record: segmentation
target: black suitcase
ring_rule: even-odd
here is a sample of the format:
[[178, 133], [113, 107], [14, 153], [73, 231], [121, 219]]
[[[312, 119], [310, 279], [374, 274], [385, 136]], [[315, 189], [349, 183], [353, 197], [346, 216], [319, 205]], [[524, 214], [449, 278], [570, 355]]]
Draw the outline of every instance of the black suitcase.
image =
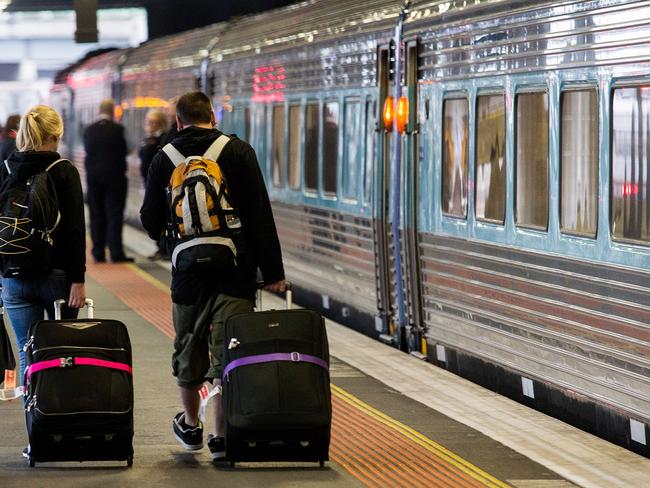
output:
[[[329, 352], [324, 320], [318, 313], [308, 310], [296, 309], [255, 312], [236, 315], [226, 320], [224, 342], [225, 352], [222, 397], [225, 426], [226, 458], [232, 466], [238, 461], [310, 461], [324, 463], [328, 458], [332, 413], [329, 374]], [[291, 292], [287, 291], [287, 300], [290, 307]]]
[[25, 377], [26, 391], [25, 409], [29, 443], [28, 459], [31, 468], [38, 462], [108, 460], [126, 461], [129, 467], [133, 461], [133, 404], [132, 351], [127, 329], [123, 323], [113, 320], [93, 319], [93, 300], [86, 300], [88, 319], [59, 320], [62, 300], [55, 302], [56, 320], [41, 320], [32, 324], [25, 347], [26, 367]]

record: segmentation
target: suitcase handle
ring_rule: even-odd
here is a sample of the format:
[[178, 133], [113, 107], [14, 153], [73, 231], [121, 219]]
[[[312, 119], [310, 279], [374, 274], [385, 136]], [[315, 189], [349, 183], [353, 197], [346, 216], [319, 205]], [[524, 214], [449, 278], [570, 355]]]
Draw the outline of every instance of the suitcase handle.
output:
[[[56, 299], [54, 303], [55, 320], [61, 320], [62, 312], [62, 307], [67, 301], [63, 299]], [[87, 309], [87, 318], [91, 319], [94, 318], [94, 301], [89, 298], [85, 298], [85, 306]]]
[[[285, 295], [286, 299], [287, 309], [288, 310], [292, 309], [292, 285], [290, 281], [286, 281]], [[259, 310], [262, 310], [262, 292], [265, 285], [263, 282], [256, 282], [257, 290], [257, 301], [259, 305]]]

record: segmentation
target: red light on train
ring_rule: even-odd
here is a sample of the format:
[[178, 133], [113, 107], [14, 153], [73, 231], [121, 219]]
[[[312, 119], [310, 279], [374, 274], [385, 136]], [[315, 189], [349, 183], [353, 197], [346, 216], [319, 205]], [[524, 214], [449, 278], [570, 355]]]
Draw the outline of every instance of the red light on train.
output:
[[394, 98], [391, 96], [387, 96], [384, 104], [383, 113], [383, 118], [384, 126], [386, 131], [390, 131], [392, 130], [394, 114]]
[[638, 184], [627, 183], [623, 185], [623, 190], [622, 192], [624, 197], [627, 197], [634, 196], [638, 195], [639, 189], [639, 188]]
[[396, 115], [397, 127], [398, 133], [403, 134], [406, 132], [408, 121], [409, 110], [408, 101], [407, 97], [400, 97], [397, 104]]

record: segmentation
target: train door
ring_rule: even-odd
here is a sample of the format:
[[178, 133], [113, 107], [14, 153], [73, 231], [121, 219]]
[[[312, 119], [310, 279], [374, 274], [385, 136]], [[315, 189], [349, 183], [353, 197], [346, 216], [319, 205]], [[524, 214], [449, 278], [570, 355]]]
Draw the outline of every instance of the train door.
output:
[[403, 165], [404, 190], [403, 199], [403, 209], [404, 247], [403, 251], [405, 270], [404, 276], [406, 307], [406, 316], [405, 333], [408, 351], [416, 355], [426, 355], [426, 343], [424, 336], [422, 313], [420, 277], [419, 241], [418, 234], [419, 168], [420, 154], [418, 116], [418, 86], [419, 44], [417, 39], [406, 42], [404, 48], [404, 67], [408, 116], [404, 134], [405, 146]]
[[[389, 188], [391, 132], [385, 128], [383, 123], [379, 122], [377, 128], [377, 160], [374, 183], [375, 191], [373, 201], [374, 210], [373, 229], [375, 255], [377, 310], [376, 329], [381, 339], [391, 343], [394, 330], [392, 321], [393, 311], [391, 267], [389, 212]], [[377, 64], [377, 74], [379, 93], [379, 108], [383, 107], [390, 91], [391, 45], [387, 44], [378, 47]]]

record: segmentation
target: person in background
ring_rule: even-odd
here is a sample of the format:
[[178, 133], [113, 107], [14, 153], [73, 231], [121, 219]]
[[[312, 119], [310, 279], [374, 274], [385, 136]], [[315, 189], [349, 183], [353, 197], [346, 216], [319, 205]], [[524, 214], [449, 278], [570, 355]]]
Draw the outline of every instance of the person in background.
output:
[[0, 161], [4, 161], [8, 159], [11, 154], [16, 148], [16, 137], [21, 118], [19, 114], [13, 114], [7, 118], [3, 132], [2, 143], [0, 147]]
[[92, 241], [92, 255], [96, 263], [106, 262], [105, 247], [108, 246], [112, 262], [132, 262], [132, 258], [126, 256], [123, 249], [122, 235], [123, 217], [127, 193], [126, 161], [127, 147], [123, 126], [114, 121], [114, 100], [107, 99], [101, 102], [99, 109], [99, 120], [88, 127], [84, 133], [83, 140], [86, 154], [85, 163], [87, 182], [87, 199], [89, 207], [91, 237]]
[[[145, 120], [145, 137], [142, 143], [139, 151], [141, 175], [145, 186], [150, 165], [153, 158], [161, 147], [161, 141], [167, 129], [167, 113], [160, 109], [151, 109], [147, 114]], [[168, 259], [169, 257], [166, 251], [163, 238], [157, 241], [157, 251], [148, 258], [154, 260], [163, 259]]]
[[[173, 432], [178, 442], [189, 451], [203, 448], [203, 425], [198, 416], [200, 400], [198, 391], [207, 377], [216, 385], [220, 385], [223, 366], [223, 344], [224, 324], [227, 318], [237, 313], [252, 311], [256, 287], [257, 268], [261, 270], [266, 289], [277, 292], [284, 291], [286, 287], [280, 245], [267, 192], [254, 149], [244, 141], [231, 137], [217, 161], [225, 177], [235, 206], [239, 212], [246, 252], [237, 257], [236, 271], [227, 275], [215, 275], [208, 271], [182, 271], [173, 266], [171, 287], [173, 321], [176, 334], [172, 359], [172, 368], [178, 384], [183, 408], [172, 420]], [[176, 121], [179, 131], [172, 141], [173, 147], [183, 155], [202, 155], [222, 134], [215, 126], [215, 118], [210, 99], [200, 91], [186, 93], [179, 99], [176, 108]], [[144, 201], [140, 211], [141, 222], [151, 238], [157, 241], [166, 231], [170, 212], [167, 191], [175, 165], [164, 151], [159, 151], [152, 161], [147, 180]], [[213, 461], [224, 461], [225, 454], [224, 426], [220, 399], [214, 399], [214, 429], [207, 442]]]
[[161, 147], [165, 145], [170, 142], [174, 138], [178, 131], [176, 120], [176, 107], [179, 97], [174, 97], [168, 101], [167, 111], [169, 122], [169, 127], [166, 133], [162, 137], [160, 143]]
[[12, 153], [6, 163], [0, 165], [0, 188], [4, 189], [10, 178], [25, 180], [49, 167], [53, 162], [60, 160], [48, 170], [56, 191], [60, 216], [60, 222], [52, 234], [53, 248], [51, 269], [42, 275], [23, 277], [2, 277], [2, 300], [16, 335], [20, 357], [20, 372], [25, 370], [25, 360], [23, 348], [27, 338], [29, 328], [33, 322], [43, 319], [45, 310], [51, 320], [54, 316], [53, 303], [56, 299], [65, 299], [67, 304], [62, 311], [62, 318], [76, 318], [79, 309], [85, 302], [85, 225], [83, 196], [79, 172], [69, 160], [62, 160], [57, 150], [63, 133], [63, 122], [59, 114], [49, 106], [39, 105], [30, 109], [22, 118], [16, 139], [17, 151]]

